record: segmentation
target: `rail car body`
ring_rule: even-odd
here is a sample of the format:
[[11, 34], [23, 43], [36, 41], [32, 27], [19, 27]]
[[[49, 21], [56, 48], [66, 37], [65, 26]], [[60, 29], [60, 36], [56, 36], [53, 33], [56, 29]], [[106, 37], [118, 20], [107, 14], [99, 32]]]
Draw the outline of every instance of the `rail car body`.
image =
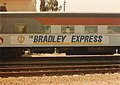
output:
[[[22, 53], [18, 53], [25, 49], [28, 48], [32, 49], [32, 51], [37, 52], [43, 53], [48, 52], [53, 52], [54, 48], [58, 48], [60, 53], [61, 52], [65, 52], [68, 54], [76, 54], [105, 53], [114, 53], [115, 49], [119, 49], [120, 47], [120, 14], [116, 13], [13, 13], [5, 12], [7, 13], [2, 12], [4, 13], [0, 13], [0, 54], [3, 55], [8, 54], [15, 51], [16, 55]], [[7, 51], [8, 53], [5, 52]]]

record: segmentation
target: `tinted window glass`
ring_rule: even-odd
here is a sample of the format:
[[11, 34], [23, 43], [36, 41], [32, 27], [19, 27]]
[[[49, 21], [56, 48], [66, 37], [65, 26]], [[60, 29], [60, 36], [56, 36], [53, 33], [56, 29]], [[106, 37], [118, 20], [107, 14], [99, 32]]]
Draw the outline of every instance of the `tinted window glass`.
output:
[[26, 23], [16, 23], [14, 26], [14, 33], [26, 33], [27, 29], [27, 27]]
[[98, 31], [97, 26], [85, 26], [85, 33], [98, 33]]
[[43, 25], [45, 26], [42, 26], [41, 30], [40, 28], [40, 33], [51, 33], [51, 26], [49, 26]]
[[120, 33], [120, 26], [108, 26], [108, 33]]

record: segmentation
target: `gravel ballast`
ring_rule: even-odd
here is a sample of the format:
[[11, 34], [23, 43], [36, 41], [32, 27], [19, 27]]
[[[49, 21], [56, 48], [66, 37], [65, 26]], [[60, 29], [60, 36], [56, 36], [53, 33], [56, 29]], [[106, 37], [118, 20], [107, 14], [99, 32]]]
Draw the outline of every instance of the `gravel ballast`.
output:
[[0, 76], [0, 85], [120, 85], [120, 73], [116, 73], [110, 74], [106, 73], [108, 74], [94, 74], [78, 75], [73, 75], [69, 76], [71, 75], [67, 76], [69, 75], [57, 76], [51, 76], [35, 77], [36, 76], [32, 77], [15, 77], [1, 78]]

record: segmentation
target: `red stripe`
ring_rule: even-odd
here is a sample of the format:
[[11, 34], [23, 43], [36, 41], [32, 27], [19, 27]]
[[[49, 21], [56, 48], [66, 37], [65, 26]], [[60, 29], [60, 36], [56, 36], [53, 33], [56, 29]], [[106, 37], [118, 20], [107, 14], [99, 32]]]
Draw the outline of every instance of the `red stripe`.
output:
[[48, 25], [120, 25], [120, 18], [34, 18], [39, 21], [43, 24]]

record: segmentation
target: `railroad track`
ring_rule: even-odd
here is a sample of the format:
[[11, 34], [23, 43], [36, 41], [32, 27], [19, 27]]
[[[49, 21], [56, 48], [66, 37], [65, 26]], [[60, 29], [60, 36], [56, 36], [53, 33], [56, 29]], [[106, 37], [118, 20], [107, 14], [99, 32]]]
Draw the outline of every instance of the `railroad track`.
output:
[[46, 76], [53, 75], [66, 75], [70, 74], [68, 75], [79, 74], [98, 73], [107, 73], [116, 72], [120, 72], [120, 65], [118, 64], [106, 64], [102, 65], [66, 65], [60, 66], [62, 65], [47, 66], [38, 66], [40, 65], [36, 66], [16, 66], [8, 67], [0, 68], [0, 77], [6, 77], [15, 76], [13, 77], [18, 76], [16, 77], [21, 76], [39, 76], [48, 75]]
[[39, 76], [48, 75], [46, 76], [53, 75], [64, 75], [83, 74], [100, 73], [105, 73], [120, 72], [120, 57], [118, 56], [112, 56], [108, 57], [101, 56], [103, 57], [78, 57], [62, 58], [28, 58], [12, 59], [2, 59], [0, 65], [0, 77], [5, 77], [26, 76]]

